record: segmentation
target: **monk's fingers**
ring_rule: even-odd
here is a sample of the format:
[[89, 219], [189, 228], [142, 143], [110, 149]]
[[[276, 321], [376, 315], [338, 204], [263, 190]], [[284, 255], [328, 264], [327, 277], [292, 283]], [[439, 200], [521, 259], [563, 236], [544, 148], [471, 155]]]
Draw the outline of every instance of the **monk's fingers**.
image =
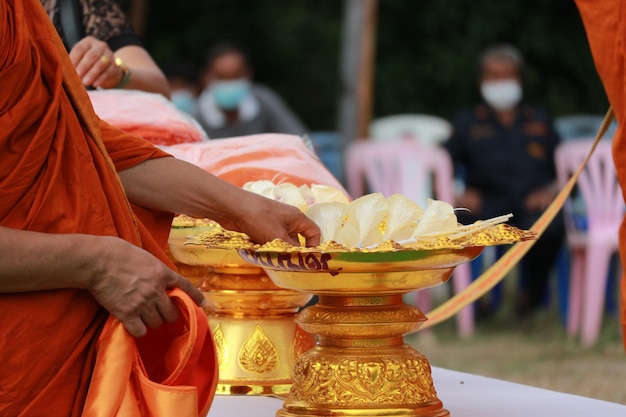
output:
[[121, 320], [126, 329], [132, 336], [136, 337], [140, 337], [144, 336], [147, 332], [146, 326], [140, 317], [134, 317], [123, 320]]
[[148, 301], [140, 307], [136, 309], [134, 313], [125, 319], [121, 319], [128, 331], [135, 337], [142, 337], [147, 331], [147, 327], [154, 328], [158, 328], [165, 322], [174, 322], [178, 318], [179, 313], [177, 308], [165, 292], [158, 300]]
[[316, 246], [320, 244], [320, 239], [321, 233], [319, 227], [310, 219], [303, 215], [296, 218], [296, 219], [286, 226], [287, 233], [289, 238], [287, 240], [283, 237], [279, 236], [288, 242], [294, 245], [300, 245], [299, 236], [300, 235], [304, 237], [306, 242], [306, 246]]
[[312, 221], [308, 222], [305, 222], [299, 232], [305, 238], [306, 242], [306, 246], [311, 247], [319, 246], [321, 237], [321, 232], [318, 226]]
[[165, 296], [157, 303], [156, 307], [159, 313], [163, 320], [170, 323], [176, 321], [179, 316], [179, 313], [177, 308], [170, 298]]
[[195, 303], [199, 306], [204, 306], [206, 303], [203, 293], [198, 289], [192, 285], [190, 281], [186, 279], [181, 276], [179, 276], [176, 281], [177, 282], [173, 285], [179, 288], [189, 295]]
[[155, 304], [152, 308], [144, 309], [141, 315], [141, 319], [148, 327], [153, 328], [157, 328], [163, 324], [164, 320]]

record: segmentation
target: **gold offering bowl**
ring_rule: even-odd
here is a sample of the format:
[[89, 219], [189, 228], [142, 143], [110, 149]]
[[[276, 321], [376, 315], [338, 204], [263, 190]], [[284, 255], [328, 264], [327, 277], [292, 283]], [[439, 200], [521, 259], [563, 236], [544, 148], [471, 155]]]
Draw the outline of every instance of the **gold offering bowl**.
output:
[[294, 321], [298, 310], [312, 298], [311, 294], [278, 287], [270, 280], [263, 269], [243, 261], [234, 248], [215, 248], [199, 243], [190, 243], [187, 236], [205, 233], [218, 233], [224, 229], [214, 225], [200, 228], [173, 227], [169, 243], [170, 255], [179, 268], [179, 272], [203, 292], [207, 301], [208, 320], [216, 343], [219, 369], [218, 395], [257, 395], [268, 394], [283, 395], [288, 393], [292, 382], [293, 367], [297, 357], [315, 345], [314, 335], [302, 330]]
[[450, 416], [435, 393], [430, 366], [425, 356], [403, 342], [403, 335], [418, 329], [426, 319], [423, 313], [416, 307], [404, 304], [402, 294], [438, 285], [448, 280], [455, 266], [471, 260], [481, 253], [482, 245], [460, 248], [424, 250], [315, 252], [310, 250], [294, 251], [249, 248], [238, 250], [241, 257], [254, 266], [264, 269], [277, 286], [297, 291], [319, 295], [319, 303], [303, 310], [295, 320], [302, 328], [319, 336], [317, 346], [301, 355], [295, 365], [292, 388], [277, 416], [286, 417], [333, 416], [340, 417], [375, 416], [398, 417], [412, 416], [435, 417]]

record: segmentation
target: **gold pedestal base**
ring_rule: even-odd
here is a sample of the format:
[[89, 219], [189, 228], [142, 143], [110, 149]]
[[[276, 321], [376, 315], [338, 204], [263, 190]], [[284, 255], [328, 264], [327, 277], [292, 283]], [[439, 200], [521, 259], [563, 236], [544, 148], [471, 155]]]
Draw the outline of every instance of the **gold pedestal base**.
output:
[[208, 248], [196, 245], [185, 245], [185, 236], [190, 235], [190, 230], [180, 227], [173, 228], [170, 237], [170, 256], [176, 264], [180, 273], [204, 293], [207, 304], [207, 314], [216, 347], [219, 370], [218, 384], [216, 393], [220, 395], [286, 395], [291, 386], [294, 363], [301, 354], [315, 345], [315, 337], [301, 329], [294, 321], [298, 310], [312, 298], [311, 294], [277, 287], [269, 278], [262, 268], [250, 265], [242, 260], [235, 249]]
[[282, 417], [447, 417], [450, 413], [443, 408], [434, 388], [429, 364], [424, 356], [403, 342], [403, 335], [418, 329], [427, 317], [417, 308], [401, 301], [404, 294], [438, 285], [448, 280], [455, 266], [473, 259], [481, 253], [482, 247], [423, 250], [397, 250], [378, 252], [343, 252], [287, 251], [283, 249], [243, 249], [238, 252], [250, 264], [263, 267], [276, 286], [319, 295], [319, 303], [303, 310], [296, 319], [303, 329], [318, 335], [318, 346], [303, 354], [295, 364], [292, 388], [277, 416]]
[[224, 395], [263, 395], [267, 394], [284, 395], [289, 391], [292, 381], [293, 365], [301, 354], [315, 345], [314, 336], [304, 331], [295, 322], [298, 308], [306, 304], [312, 296], [294, 291], [278, 288], [269, 279], [263, 270], [256, 268], [245, 268], [225, 267], [223, 268], [211, 268], [200, 287], [204, 292], [209, 310], [208, 318], [217, 349], [219, 376], [217, 394]]
[[209, 315], [209, 321], [217, 347], [219, 371], [220, 375], [216, 393], [220, 395], [273, 395], [283, 396], [290, 391], [292, 380], [293, 366], [299, 356], [314, 345], [315, 341], [312, 335], [302, 330], [294, 321], [295, 314], [268, 318], [254, 317], [237, 318], [215, 314]]
[[326, 416], [341, 417], [374, 416], [397, 417], [445, 417], [450, 415], [438, 398], [433, 384], [430, 366], [425, 356], [403, 342], [403, 334], [418, 328], [425, 318], [420, 309], [402, 303], [402, 295], [368, 296], [349, 295], [337, 296], [322, 295], [318, 305], [307, 308], [300, 315], [297, 320], [303, 328], [319, 335], [319, 345], [304, 354], [297, 360], [294, 371], [292, 388], [281, 409], [275, 414], [280, 417], [315, 417]]
[[[291, 388], [293, 368], [297, 358], [315, 345], [315, 337], [301, 329], [295, 322], [297, 311], [311, 299], [312, 295], [276, 287], [261, 268], [242, 263], [235, 251], [219, 250], [209, 251], [214, 256], [208, 259], [195, 255], [194, 247], [174, 246], [178, 259], [172, 256], [180, 273], [202, 291], [207, 302], [207, 315], [216, 345], [219, 370], [219, 376], [216, 395], [270, 395], [285, 396]], [[190, 263], [184, 264], [178, 258]], [[211, 268], [210, 264], [220, 266]]]

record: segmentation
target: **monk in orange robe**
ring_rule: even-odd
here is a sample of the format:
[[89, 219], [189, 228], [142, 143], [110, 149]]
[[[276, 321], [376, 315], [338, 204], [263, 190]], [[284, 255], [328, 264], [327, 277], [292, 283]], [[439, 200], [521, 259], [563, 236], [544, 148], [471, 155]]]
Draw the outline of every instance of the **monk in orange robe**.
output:
[[[161, 357], [142, 344], [152, 333], [176, 323], [182, 313], [181, 306], [191, 304], [190, 315], [201, 317], [201, 312], [189, 299], [200, 305], [203, 296], [175, 271], [163, 251], [173, 212], [214, 219], [228, 228], [245, 232], [260, 243], [278, 237], [296, 243], [298, 232], [311, 244], [319, 243], [319, 229], [297, 209], [241, 190], [192, 165], [173, 158], [144, 141], [110, 127], [95, 116], [85, 90], [39, 0], [1, 0], [0, 5], [0, 230], [0, 407], [1, 416], [63, 415], [70, 416], [153, 415], [139, 404], [130, 412], [121, 411], [116, 405], [142, 401], [132, 389], [119, 394], [123, 398], [115, 405], [118, 381], [107, 379], [121, 362], [129, 362], [129, 358], [115, 355], [115, 340], [125, 340], [114, 331], [103, 331], [117, 327], [138, 338], [136, 350], [147, 352], [147, 361], [175, 362], [177, 355]], [[202, 375], [193, 375], [194, 369], [184, 369], [172, 379], [197, 382], [198, 409], [192, 414], [203, 414], [212, 397], [216, 375], [205, 365]], [[193, 322], [193, 342], [202, 346], [210, 339], [206, 319]], [[169, 290], [179, 293], [176, 304], [168, 295]], [[146, 372], [150, 373], [155, 363], [145, 363]]]
[[[626, 129], [624, 129], [626, 121], [626, 0], [576, 0], [585, 27], [595, 64], [618, 123], [618, 128], [613, 139], [613, 157], [619, 181], [626, 200]], [[626, 349], [626, 275], [622, 275], [621, 284], [621, 318], [623, 341]], [[619, 248], [621, 264], [626, 266], [626, 217], [622, 222], [619, 232]]]

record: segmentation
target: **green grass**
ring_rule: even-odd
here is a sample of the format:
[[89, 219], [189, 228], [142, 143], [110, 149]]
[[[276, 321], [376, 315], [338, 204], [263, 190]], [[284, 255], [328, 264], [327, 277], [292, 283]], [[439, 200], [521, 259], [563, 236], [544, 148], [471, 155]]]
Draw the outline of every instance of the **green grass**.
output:
[[495, 315], [477, 322], [475, 334], [471, 337], [463, 339], [458, 336], [454, 319], [449, 320], [427, 331], [408, 335], [405, 340], [427, 356], [431, 365], [449, 369], [477, 374], [563, 392], [626, 404], [626, 390], [623, 385], [626, 375], [626, 356], [622, 342], [618, 314], [605, 315], [598, 343], [589, 348], [583, 348], [578, 339], [568, 337], [562, 320], [554, 306], [521, 320], [516, 318], [510, 309], [512, 293], [507, 290], [503, 306]]

